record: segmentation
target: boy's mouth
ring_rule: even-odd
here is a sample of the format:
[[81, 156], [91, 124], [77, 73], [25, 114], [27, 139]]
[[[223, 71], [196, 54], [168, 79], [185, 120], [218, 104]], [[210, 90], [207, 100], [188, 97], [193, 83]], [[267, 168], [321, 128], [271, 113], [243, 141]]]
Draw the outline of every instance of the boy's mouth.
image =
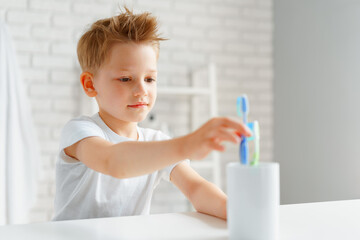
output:
[[132, 105], [128, 105], [128, 107], [133, 108], [143, 108], [148, 106], [148, 104], [143, 102], [140, 102]]

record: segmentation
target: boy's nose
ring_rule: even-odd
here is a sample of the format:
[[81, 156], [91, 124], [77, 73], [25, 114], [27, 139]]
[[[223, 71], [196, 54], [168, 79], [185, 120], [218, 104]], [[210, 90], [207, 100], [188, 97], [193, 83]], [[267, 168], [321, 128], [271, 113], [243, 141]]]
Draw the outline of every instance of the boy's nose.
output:
[[140, 96], [147, 95], [147, 90], [145, 84], [145, 82], [143, 81], [139, 81], [139, 82], [135, 84], [133, 92], [134, 94], [134, 96]]

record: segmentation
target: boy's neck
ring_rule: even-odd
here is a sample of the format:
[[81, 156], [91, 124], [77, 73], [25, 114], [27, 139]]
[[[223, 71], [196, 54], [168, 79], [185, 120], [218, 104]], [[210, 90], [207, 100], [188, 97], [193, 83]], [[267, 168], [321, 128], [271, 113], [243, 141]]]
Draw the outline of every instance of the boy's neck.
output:
[[103, 111], [99, 110], [99, 115], [100, 117], [106, 125], [114, 132], [120, 136], [132, 139], [134, 140], [138, 140], [137, 122], [127, 122], [117, 119]]

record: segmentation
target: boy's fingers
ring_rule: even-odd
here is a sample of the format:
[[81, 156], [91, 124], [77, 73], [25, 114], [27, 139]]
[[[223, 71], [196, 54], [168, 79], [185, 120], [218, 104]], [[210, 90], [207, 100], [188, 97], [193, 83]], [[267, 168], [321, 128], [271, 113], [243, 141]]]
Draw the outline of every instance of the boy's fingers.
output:
[[218, 143], [219, 142], [215, 140], [210, 142], [210, 147], [211, 149], [223, 152], [225, 149], [226, 148], [222, 145]]
[[252, 136], [252, 133], [250, 129], [245, 125], [241, 123], [236, 121], [229, 118], [225, 118], [223, 119], [225, 127], [229, 127], [235, 129], [242, 135], [244, 134], [244, 135], [248, 137]]
[[237, 144], [241, 141], [238, 140], [240, 140], [238, 136], [233, 132], [226, 130], [226, 128], [221, 128], [223, 129], [219, 129], [217, 133], [217, 139], [218, 137], [220, 141], [229, 141], [234, 143]]

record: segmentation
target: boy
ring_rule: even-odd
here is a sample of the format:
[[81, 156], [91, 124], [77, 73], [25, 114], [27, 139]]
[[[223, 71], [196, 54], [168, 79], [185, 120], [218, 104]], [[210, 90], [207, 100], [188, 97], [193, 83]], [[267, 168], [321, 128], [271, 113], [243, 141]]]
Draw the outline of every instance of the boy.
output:
[[152, 192], [161, 179], [169, 180], [178, 187], [199, 212], [226, 219], [226, 195], [214, 185], [205, 180], [190, 167], [187, 159], [202, 159], [213, 150], [225, 151], [220, 142], [227, 141], [239, 143], [240, 135], [251, 136], [250, 130], [240, 123], [227, 118], [213, 118], [194, 132], [182, 137], [171, 139], [162, 132], [138, 127], [137, 123], [145, 119], [156, 101], [157, 62], [159, 51], [159, 41], [164, 40], [158, 36], [156, 18], [147, 13], [135, 14], [125, 8], [125, 12], [112, 18], [97, 20], [78, 42], [78, 58], [83, 71], [80, 78], [84, 92], [90, 97], [95, 97], [100, 111], [91, 117], [84, 116], [71, 120], [65, 125], [61, 135], [59, 156], [56, 165], [56, 175], [55, 220], [60, 220], [149, 214]]

